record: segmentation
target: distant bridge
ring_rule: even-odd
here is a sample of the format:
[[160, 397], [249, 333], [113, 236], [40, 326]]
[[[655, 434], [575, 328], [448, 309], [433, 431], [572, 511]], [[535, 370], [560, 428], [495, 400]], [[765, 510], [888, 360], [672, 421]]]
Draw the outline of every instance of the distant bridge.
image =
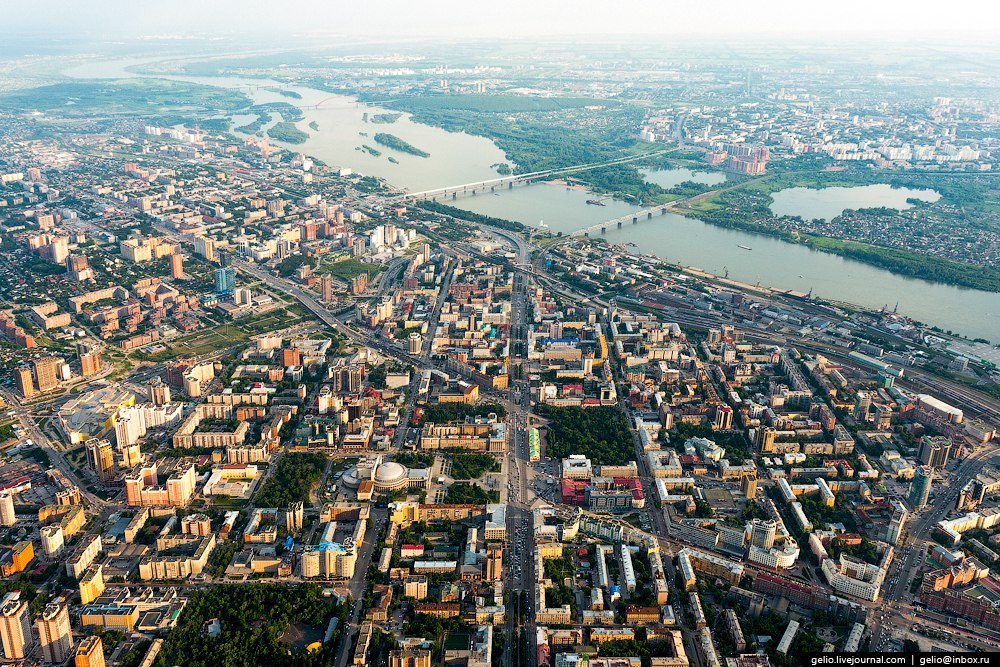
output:
[[538, 171], [501, 177], [470, 183], [411, 193], [403, 193], [388, 200], [398, 202], [425, 200], [436, 200], [440, 197], [455, 199], [460, 195], [474, 195], [478, 192], [493, 192], [502, 188], [512, 189], [516, 183], [528, 183], [554, 176], [627, 163], [660, 155], [671, 151], [659, 150], [613, 160]]

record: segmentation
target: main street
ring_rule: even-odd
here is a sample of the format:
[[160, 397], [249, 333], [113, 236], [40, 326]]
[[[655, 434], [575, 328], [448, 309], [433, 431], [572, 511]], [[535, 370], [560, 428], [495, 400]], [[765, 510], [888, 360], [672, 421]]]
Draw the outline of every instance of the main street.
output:
[[114, 505], [87, 490], [87, 487], [68, 463], [63, 455], [40, 429], [29, 411], [22, 405], [14, 394], [8, 390], [0, 390], [9, 407], [15, 414], [22, 428], [28, 435], [31, 440], [47, 454], [50, 464], [66, 476], [66, 478], [80, 489], [81, 496], [92, 510], [99, 512], [103, 509]]
[[927, 540], [933, 528], [952, 509], [959, 491], [966, 482], [982, 469], [983, 463], [1000, 451], [999, 446], [986, 446], [966, 457], [959, 466], [951, 473], [949, 486], [945, 489], [939, 487], [933, 502], [911, 519], [908, 530], [908, 537], [902, 548], [904, 553], [898, 564], [891, 568], [887, 579], [896, 583], [884, 587], [882, 601], [877, 610], [873, 609], [870, 619], [871, 645], [875, 651], [892, 632], [892, 625], [886, 625], [884, 615], [896, 607], [896, 603], [911, 598], [909, 588], [923, 563], [928, 544]]

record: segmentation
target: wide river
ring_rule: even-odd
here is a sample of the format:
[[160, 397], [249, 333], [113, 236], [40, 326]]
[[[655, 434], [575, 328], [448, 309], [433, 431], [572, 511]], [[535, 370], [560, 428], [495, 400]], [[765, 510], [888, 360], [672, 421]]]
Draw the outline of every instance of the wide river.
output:
[[[857, 262], [757, 234], [725, 229], [672, 213], [609, 231], [605, 238], [612, 243], [635, 243], [639, 251], [741, 281], [806, 292], [812, 289], [814, 295], [874, 308], [898, 306], [900, 314], [972, 337], [1000, 340], [1000, 294], [943, 285], [905, 277]], [[392, 124], [374, 124], [363, 119], [386, 110], [357, 103], [355, 99], [304, 87], [289, 87], [266, 80], [213, 77], [163, 76], [169, 78], [241, 90], [257, 103], [286, 102], [301, 107], [305, 118], [296, 125], [311, 136], [306, 143], [286, 147], [317, 157], [329, 164], [350, 167], [362, 173], [381, 177], [398, 187], [416, 191], [483, 180], [497, 176], [494, 165], [508, 161], [491, 140], [418, 124], [405, 115]], [[635, 210], [634, 205], [606, 199], [603, 206], [586, 204], [593, 194], [552, 184], [537, 184], [448, 202], [466, 209], [568, 233]], [[775, 212], [807, 218], [831, 218], [845, 209], [881, 206], [906, 208], [908, 197], [935, 201], [937, 192], [895, 190], [884, 184], [858, 188], [790, 189], [773, 194]], [[160, 58], [88, 62], [65, 72], [74, 78], [124, 78], [138, 76], [124, 68]], [[710, 183], [722, 182], [721, 175], [673, 169], [647, 173], [645, 178], [669, 188], [687, 179]], [[422, 158], [385, 149], [370, 138], [377, 132], [388, 132], [431, 154]], [[302, 99], [288, 98], [266, 88], [280, 85], [302, 95]], [[378, 157], [357, 149], [366, 144], [382, 152]], [[318, 132], [308, 126], [315, 121]]]

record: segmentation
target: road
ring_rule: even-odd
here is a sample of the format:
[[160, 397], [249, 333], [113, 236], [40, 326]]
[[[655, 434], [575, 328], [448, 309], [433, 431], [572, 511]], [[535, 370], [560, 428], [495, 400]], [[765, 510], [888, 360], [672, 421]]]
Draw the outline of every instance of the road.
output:
[[66, 461], [62, 453], [54, 447], [51, 441], [38, 427], [29, 411], [22, 405], [14, 394], [7, 390], [0, 390], [9, 407], [15, 414], [25, 432], [48, 456], [51, 465], [60, 471], [74, 484], [80, 489], [81, 497], [90, 510], [98, 512], [115, 504], [104, 500], [87, 490], [86, 486]]
[[367, 585], [367, 576], [373, 555], [379, 544], [379, 537], [388, 519], [388, 510], [384, 508], [376, 508], [371, 511], [372, 528], [367, 532], [356, 562], [354, 574], [349, 583], [348, 588], [353, 599], [346, 630], [341, 640], [341, 649], [337, 657], [336, 667], [345, 667], [347, 660], [354, 654], [348, 648], [353, 646], [354, 638], [358, 631], [363, 604], [364, 592]]
[[923, 556], [928, 546], [927, 539], [936, 524], [944, 518], [954, 505], [958, 493], [967, 481], [980, 471], [984, 461], [1000, 452], [1000, 446], [990, 446], [982, 448], [965, 458], [959, 467], [951, 473], [949, 486], [945, 490], [939, 487], [933, 503], [910, 520], [908, 540], [902, 545], [903, 555], [892, 568], [887, 578], [890, 582], [895, 578], [896, 584], [884, 586], [881, 604], [873, 612], [869, 626], [872, 634], [872, 646], [875, 651], [891, 633], [892, 624], [885, 624], [882, 615], [895, 608], [898, 602], [906, 602], [911, 596], [909, 589], [910, 583], [918, 574], [923, 562]]

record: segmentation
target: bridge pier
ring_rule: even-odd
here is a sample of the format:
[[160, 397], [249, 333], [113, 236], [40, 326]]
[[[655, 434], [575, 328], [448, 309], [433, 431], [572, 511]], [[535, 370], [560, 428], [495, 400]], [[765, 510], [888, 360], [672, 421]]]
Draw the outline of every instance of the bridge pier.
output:
[[622, 221], [618, 221], [617, 223], [617, 227], [620, 229], [622, 226]]
[[453, 192], [452, 195], [452, 200], [456, 200], [457, 198], [457, 192]]
[[652, 214], [651, 210], [650, 212], [647, 212], [647, 219], [651, 219], [653, 214]]
[[603, 226], [601, 228], [601, 234], [606, 234], [606, 228], [607, 227]]
[[584, 236], [589, 238], [589, 232], [584, 232]]
[[512, 181], [508, 183], [508, 189], [512, 189], [514, 184], [514, 182]]
[[632, 220], [633, 224], [637, 224], [638, 220], [638, 216], [633, 216]]
[[667, 212], [667, 207], [662, 207], [661, 210], [661, 215], [665, 215]]

